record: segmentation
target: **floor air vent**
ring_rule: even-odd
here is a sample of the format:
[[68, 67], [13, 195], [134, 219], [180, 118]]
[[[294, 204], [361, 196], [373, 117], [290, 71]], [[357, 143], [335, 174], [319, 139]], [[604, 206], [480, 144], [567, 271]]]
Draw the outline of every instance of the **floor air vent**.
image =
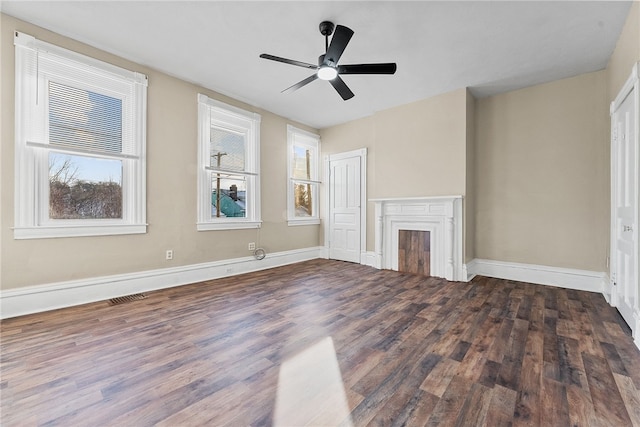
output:
[[130, 295], [124, 296], [110, 299], [109, 302], [110, 305], [117, 305], [129, 302], [145, 299], [147, 295], [141, 294], [134, 294]]

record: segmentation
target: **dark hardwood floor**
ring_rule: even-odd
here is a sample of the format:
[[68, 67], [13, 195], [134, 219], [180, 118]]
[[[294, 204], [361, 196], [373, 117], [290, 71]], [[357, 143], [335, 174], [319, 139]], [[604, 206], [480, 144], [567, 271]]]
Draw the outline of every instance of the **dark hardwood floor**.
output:
[[467, 283], [458, 283], [327, 260], [316, 260], [270, 270], [148, 293], [145, 299], [114, 305], [104, 302], [1, 321], [1, 426], [150, 426], [348, 425], [357, 426], [486, 426], [519, 425], [548, 426], [640, 426], [640, 351], [635, 347], [617, 312], [598, 294], [482, 277]]

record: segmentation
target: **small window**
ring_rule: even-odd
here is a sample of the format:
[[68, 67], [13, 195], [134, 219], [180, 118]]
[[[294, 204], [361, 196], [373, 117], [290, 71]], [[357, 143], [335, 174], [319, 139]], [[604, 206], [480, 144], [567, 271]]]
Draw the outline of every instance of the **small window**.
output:
[[200, 94], [198, 98], [199, 110], [198, 193], [198, 218], [197, 229], [201, 231], [208, 230], [246, 228], [255, 228], [260, 226], [259, 185], [259, 138], [260, 114], [253, 113], [219, 102]]
[[16, 50], [16, 180], [14, 237], [18, 239], [146, 233], [145, 158], [146, 110], [146, 76], [111, 65], [38, 40], [31, 36], [16, 32], [14, 42]]
[[287, 130], [288, 138], [288, 221], [289, 225], [300, 225], [319, 224], [318, 196], [319, 192], [319, 136], [315, 134], [288, 125]]

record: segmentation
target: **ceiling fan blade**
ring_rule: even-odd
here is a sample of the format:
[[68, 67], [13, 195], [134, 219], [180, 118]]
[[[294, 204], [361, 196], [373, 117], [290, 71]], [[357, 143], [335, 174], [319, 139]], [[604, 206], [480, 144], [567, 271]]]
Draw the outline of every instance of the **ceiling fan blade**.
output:
[[341, 74], [394, 74], [397, 68], [396, 63], [374, 63], [372, 64], [364, 64], [342, 65], [338, 66], [338, 73]]
[[317, 79], [317, 74], [313, 74], [305, 79], [283, 90], [282, 93], [295, 91], [296, 90], [308, 84]]
[[344, 81], [338, 76], [333, 79], [329, 81], [340, 95], [345, 101], [354, 97], [354, 93], [350, 90]]
[[268, 54], [260, 54], [260, 58], [271, 60], [283, 63], [297, 66], [311, 69], [315, 70], [318, 69], [318, 66], [313, 64], [303, 62], [289, 59], [276, 56]]
[[354, 33], [353, 31], [345, 26], [337, 25], [330, 44], [325, 56], [323, 65], [336, 66], [337, 63]]

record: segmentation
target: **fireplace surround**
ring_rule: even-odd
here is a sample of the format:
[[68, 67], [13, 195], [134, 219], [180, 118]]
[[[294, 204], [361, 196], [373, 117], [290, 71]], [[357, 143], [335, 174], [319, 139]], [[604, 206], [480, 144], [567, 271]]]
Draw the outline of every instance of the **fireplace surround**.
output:
[[437, 196], [433, 197], [395, 198], [383, 198], [369, 200], [375, 203], [375, 268], [398, 270], [398, 238], [400, 230], [430, 231], [431, 256], [431, 275], [453, 281], [464, 281], [462, 231], [462, 196]]

